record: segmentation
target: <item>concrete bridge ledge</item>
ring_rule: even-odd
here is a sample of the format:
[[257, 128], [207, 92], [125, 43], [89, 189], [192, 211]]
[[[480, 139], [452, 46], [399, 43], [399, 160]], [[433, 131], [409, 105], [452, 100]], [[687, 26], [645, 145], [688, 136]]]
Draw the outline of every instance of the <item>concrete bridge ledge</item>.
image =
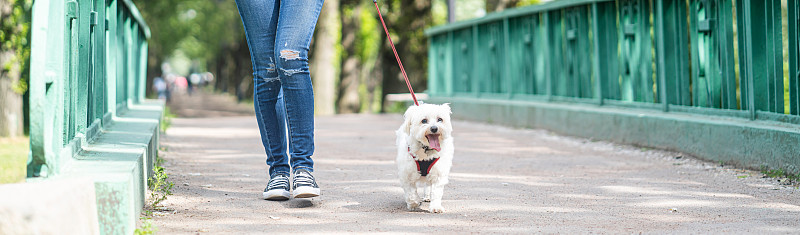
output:
[[793, 125], [767, 121], [753, 121], [745, 119], [653, 110], [634, 109], [586, 104], [564, 104], [543, 102], [479, 98], [432, 96], [430, 101], [434, 103], [451, 103], [454, 117], [470, 120], [494, 123], [520, 127], [546, 129], [563, 134], [627, 144], [679, 151], [690, 154], [702, 159], [754, 169], [759, 169], [764, 166], [774, 169], [782, 169], [795, 174], [800, 172], [800, 129]]
[[72, 178], [66, 179], [62, 178], [43, 181], [15, 184], [0, 185], [0, 194], [3, 198], [0, 202], [0, 234], [99, 234], [98, 217], [95, 196], [95, 188], [92, 179], [86, 178]]
[[[131, 234], [135, 230], [137, 221], [145, 203], [145, 195], [149, 179], [153, 174], [153, 169], [158, 151], [159, 126], [163, 113], [164, 102], [157, 100], [146, 100], [140, 104], [130, 105], [105, 121], [94, 138], [70, 144], [60, 154], [65, 160], [57, 175], [46, 178], [30, 178], [28, 182], [14, 189], [22, 195], [31, 195], [17, 200], [0, 200], [0, 222], [14, 216], [1, 214], [7, 207], [4, 203], [26, 205], [34, 209], [43, 202], [54, 202], [44, 206], [54, 211], [75, 210], [73, 204], [78, 203], [80, 210], [93, 210], [92, 218], [81, 218], [80, 221], [91, 221], [93, 230], [81, 230], [77, 232], [64, 232], [74, 230], [53, 230], [59, 232], [34, 232], [34, 234]], [[73, 221], [68, 218], [79, 216], [66, 213], [58, 218], [48, 219], [52, 215], [35, 214], [26, 215], [31, 224], [23, 224], [29, 227], [48, 227], [51, 221]], [[38, 188], [47, 187], [62, 181], [79, 183], [59, 184], [58, 189], [64, 188], [63, 192], [59, 191], [49, 192]], [[72, 202], [72, 195], [82, 195], [91, 193], [90, 202]], [[5, 233], [0, 225], [0, 234], [20, 234], [16, 232]], [[28, 210], [7, 209], [11, 211], [23, 212]], [[7, 195], [10, 193], [3, 193], [0, 186], [0, 195]], [[49, 186], [39, 186], [40, 183]]]

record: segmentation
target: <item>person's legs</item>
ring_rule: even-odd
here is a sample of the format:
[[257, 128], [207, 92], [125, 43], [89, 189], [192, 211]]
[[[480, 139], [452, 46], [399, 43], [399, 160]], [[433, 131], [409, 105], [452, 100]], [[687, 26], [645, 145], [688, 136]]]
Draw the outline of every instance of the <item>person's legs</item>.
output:
[[286, 1], [281, 3], [276, 38], [274, 56], [277, 61], [278, 74], [282, 87], [288, 127], [291, 162], [293, 170], [303, 169], [313, 172], [313, 162], [311, 158], [314, 152], [314, 104], [313, 91], [310, 74], [308, 67], [308, 54], [310, 43], [319, 14], [323, 4], [323, 0], [314, 0], [312, 4], [307, 1]]
[[254, 103], [257, 121], [261, 135], [261, 139], [267, 154], [267, 163], [270, 167], [269, 172], [270, 177], [274, 178], [277, 174], [289, 175], [290, 171], [286, 148], [286, 133], [283, 110], [282, 106], [277, 104], [281, 101], [280, 96], [281, 84], [275, 61], [274, 52], [275, 39], [278, 20], [278, 10], [281, 4], [277, 1], [235, 0], [245, 29], [248, 46], [250, 50], [254, 77]]

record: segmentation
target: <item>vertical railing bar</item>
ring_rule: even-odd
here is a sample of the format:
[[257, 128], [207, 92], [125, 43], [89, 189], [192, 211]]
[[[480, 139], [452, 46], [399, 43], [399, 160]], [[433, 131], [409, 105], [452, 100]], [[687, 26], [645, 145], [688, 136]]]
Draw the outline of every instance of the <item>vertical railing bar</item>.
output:
[[[454, 61], [455, 57], [453, 56], [456, 50], [454, 43], [454, 37], [455, 31], [449, 31], [447, 35], [448, 45], [445, 49], [445, 68], [447, 72], [445, 75], [446, 76], [444, 85], [445, 91], [442, 92], [449, 96], [453, 96], [455, 90], [456, 82], [456, 77], [453, 72]], [[429, 40], [429, 43], [432, 43], [431, 40]], [[438, 66], [441, 67], [441, 65]]]
[[691, 61], [690, 65], [692, 69], [690, 72], [691, 75], [689, 79], [692, 86], [689, 92], [691, 104], [693, 106], [702, 106], [702, 103], [700, 99], [702, 91], [699, 89], [700, 75], [699, 71], [700, 71], [702, 65], [699, 60], [700, 47], [698, 49], [699, 37], [697, 33], [698, 23], [698, 17], [697, 8], [698, 1], [691, 1], [689, 4], [689, 8], [687, 12], [689, 15], [689, 30]]
[[798, 50], [798, 44], [800, 40], [798, 40], [798, 28], [800, 25], [800, 20], [798, 17], [798, 0], [789, 0], [788, 3], [787, 17], [789, 38], [788, 44], [789, 58], [789, 73], [787, 76], [789, 77], [790, 107], [790, 114], [794, 115], [798, 115], [798, 112], [800, 104], [800, 100], [798, 96], [800, 96], [800, 74], [798, 74], [798, 65], [799, 61]]
[[505, 53], [503, 53], [504, 74], [502, 77], [507, 78], [502, 80], [501, 79], [501, 84], [506, 87], [507, 98], [509, 99], [513, 98], [514, 94], [514, 90], [513, 88], [515, 79], [513, 79], [510, 70], [510, 65], [509, 61], [512, 61], [509, 57], [513, 54], [509, 52], [509, 43], [510, 39], [509, 26], [509, 19], [506, 15], [503, 19], [503, 32], [504, 42], [503, 49]]
[[72, 84], [76, 87], [77, 92], [75, 96], [76, 100], [75, 113], [75, 135], [72, 137], [84, 137], [87, 125], [88, 115], [89, 93], [89, 89], [91, 81], [90, 66], [90, 30], [90, 14], [92, 7], [91, 2], [86, 2], [80, 1], [78, 7], [79, 11], [78, 24], [78, 45], [77, 52], [78, 56], [77, 65], [77, 78], [75, 78], [76, 84]]
[[724, 55], [722, 59], [725, 61], [723, 74], [724, 74], [723, 82], [726, 89], [724, 95], [727, 99], [723, 100], [725, 109], [737, 109], [736, 94], [736, 84], [735, 61], [733, 46], [733, 11], [732, 0], [723, 0], [724, 7], [720, 8], [723, 11], [724, 15], [720, 21], [723, 27], [720, 27], [723, 33], [724, 45]]
[[751, 2], [747, 0], [742, 0], [742, 7], [744, 27], [742, 27], [744, 30], [743, 34], [745, 35], [744, 40], [745, 47], [744, 56], [745, 59], [744, 64], [747, 69], [746, 77], [748, 86], [747, 93], [748, 103], [751, 121], [756, 119], [756, 112], [754, 88], [754, 78], [753, 63], [752, 59], [753, 55], [752, 40], [753, 40], [752, 29], [751, 6]]
[[660, 99], [663, 105], [662, 109], [665, 113], [669, 111], [669, 101], [667, 96], [666, 87], [666, 82], [665, 47], [664, 42], [665, 38], [664, 29], [664, 15], [663, 0], [657, 0], [656, 11], [656, 31], [655, 29], [656, 37], [656, 47], [657, 67], [656, 67], [659, 85], [658, 86], [659, 93]]
[[602, 87], [605, 82], [606, 77], [605, 74], [601, 72], [600, 63], [601, 56], [600, 49], [600, 38], [601, 36], [599, 26], [599, 16], [598, 3], [594, 1], [591, 6], [592, 20], [593, 46], [593, 50], [594, 56], [592, 57], [593, 61], [592, 65], [593, 67], [593, 73], [595, 76], [595, 92], [597, 92], [597, 105], [604, 105], [604, 96]]
[[106, 91], [105, 112], [111, 114], [110, 117], [112, 117], [116, 111], [116, 93], [117, 59], [117, 55], [116, 51], [118, 47], [117, 34], [118, 25], [117, 20], [117, 0], [107, 0], [110, 2], [107, 8], [106, 17], [108, 20], [107, 24], [108, 28], [104, 34], [106, 42], [106, 49], [105, 53], [107, 57], [105, 63], [107, 67], [106, 74]]
[[[783, 89], [779, 89], [782, 87], [782, 77], [778, 77], [782, 72], [782, 62], [782, 58], [777, 58], [780, 56], [782, 49], [774, 50], [777, 48], [781, 48], [780, 45], [780, 20], [776, 24], [775, 20], [776, 18], [780, 19], [780, 14], [775, 15], [774, 5], [775, 1], [766, 1], [765, 8], [767, 27], [767, 49], [764, 51], [767, 55], [767, 69], [772, 71], [767, 72], [769, 106], [767, 111], [774, 112], [780, 112], [782, 109], [783, 97], [782, 98]], [[778, 29], [776, 32], [776, 26]]]
[[479, 65], [478, 55], [479, 47], [478, 43], [479, 38], [478, 33], [478, 25], [474, 24], [472, 27], [472, 53], [471, 54], [473, 59], [471, 69], [472, 67], [472, 77], [471, 81], [472, 91], [476, 97], [480, 97], [480, 88], [478, 79], [476, 79], [478, 74], [478, 63]]
[[[551, 35], [550, 18], [550, 11], [547, 11], [542, 14], [543, 24], [546, 27], [545, 32], [545, 45], [548, 45], [544, 48], [545, 52], [545, 55], [551, 55]], [[547, 92], [546, 91], [548, 101], [552, 101], [553, 97], [553, 73], [551, 65], [552, 63], [550, 59], [546, 60], [545, 68]]]

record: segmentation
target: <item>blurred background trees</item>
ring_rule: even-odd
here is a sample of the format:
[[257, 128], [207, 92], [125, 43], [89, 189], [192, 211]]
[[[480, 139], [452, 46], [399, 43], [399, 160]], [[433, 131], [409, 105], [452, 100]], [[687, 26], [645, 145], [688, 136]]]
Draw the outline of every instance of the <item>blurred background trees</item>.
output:
[[[310, 64], [316, 97], [316, 110], [318, 114], [377, 112], [391, 111], [384, 99], [386, 94], [408, 92], [388, 42], [379, 21], [372, 0], [326, 0], [311, 44]], [[236, 5], [233, 0], [133, 0], [153, 32], [149, 44], [147, 87], [151, 87], [153, 79], [157, 77], [189, 77], [193, 74], [214, 74], [208, 84], [213, 90], [234, 95], [241, 101], [252, 101], [253, 91], [252, 70], [249, 52]], [[538, 3], [538, 0], [379, 0], [379, 4], [394, 42], [416, 92], [424, 92], [427, 87], [427, 39], [424, 35], [424, 29], [447, 22], [448, 2], [454, 2], [455, 21], [480, 17], [489, 12]], [[29, 73], [31, 6], [35, 0], [0, 0], [0, 136], [23, 136], [27, 118], [27, 80]], [[155, 97], [152, 90], [148, 89], [149, 97]]]
[[25, 108], [27, 88], [27, 80], [29, 76], [30, 36], [30, 21], [32, 0], [0, 0], [0, 137], [15, 137], [22, 136], [25, 126], [24, 122], [26, 115]]
[[[314, 84], [317, 114], [376, 112], [388, 111], [384, 99], [386, 94], [408, 92], [388, 42], [379, 22], [372, 0], [326, 0], [322, 10], [311, 46], [310, 67]], [[161, 76], [165, 73], [173, 73], [179, 76], [208, 71], [214, 74], [215, 80], [210, 84], [214, 90], [233, 94], [242, 101], [252, 100], [252, 68], [243, 30], [235, 3], [229, 0], [161, 0], [161, 1], [135, 1], [150, 27], [153, 35], [150, 43], [149, 78]], [[379, 0], [379, 4], [396, 47], [416, 92], [424, 92], [427, 87], [427, 39], [424, 35], [424, 29], [447, 22], [447, 0]], [[464, 20], [482, 16], [489, 12], [538, 3], [538, 0], [455, 0], [456, 20]], [[169, 65], [162, 68], [164, 61]]]

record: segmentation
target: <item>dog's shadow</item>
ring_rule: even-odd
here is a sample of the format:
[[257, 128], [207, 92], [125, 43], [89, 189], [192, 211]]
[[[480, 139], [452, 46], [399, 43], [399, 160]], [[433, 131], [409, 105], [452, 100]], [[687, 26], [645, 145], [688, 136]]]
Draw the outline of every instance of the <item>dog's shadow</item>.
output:
[[391, 208], [394, 208], [392, 212], [403, 213], [429, 213], [428, 206], [428, 202], [422, 202], [419, 207], [413, 210], [408, 210], [407, 205], [404, 201], [400, 200], [401, 201], [394, 202], [391, 204]]

